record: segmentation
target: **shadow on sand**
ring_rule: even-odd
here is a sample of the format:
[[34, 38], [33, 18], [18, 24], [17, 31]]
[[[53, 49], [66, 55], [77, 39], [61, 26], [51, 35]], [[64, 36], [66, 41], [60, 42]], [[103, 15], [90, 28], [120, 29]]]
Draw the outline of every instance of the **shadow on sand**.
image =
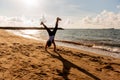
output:
[[75, 68], [80, 71], [84, 73], [90, 77], [96, 80], [101, 80], [96, 76], [94, 75], [82, 68], [69, 61], [68, 60], [63, 58], [58, 52], [55, 52], [59, 55], [58, 56], [51, 53], [47, 51], [53, 58], [56, 58], [61, 61], [63, 65], [63, 69], [61, 75], [61, 77], [62, 75], [65, 80], [69, 80], [68, 76], [71, 68]]

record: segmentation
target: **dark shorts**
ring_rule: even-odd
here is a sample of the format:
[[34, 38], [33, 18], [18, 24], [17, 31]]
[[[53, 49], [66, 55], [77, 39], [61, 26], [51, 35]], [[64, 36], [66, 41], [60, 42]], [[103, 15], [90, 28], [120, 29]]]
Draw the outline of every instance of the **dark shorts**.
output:
[[54, 35], [50, 36], [49, 37], [49, 38], [47, 42], [47, 45], [49, 48], [54, 40]]

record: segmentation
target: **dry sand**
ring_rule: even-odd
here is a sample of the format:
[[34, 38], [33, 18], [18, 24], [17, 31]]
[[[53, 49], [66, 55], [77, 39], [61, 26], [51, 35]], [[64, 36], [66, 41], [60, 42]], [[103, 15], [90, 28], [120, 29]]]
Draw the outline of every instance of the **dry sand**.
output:
[[47, 53], [44, 49], [44, 43], [39, 41], [27, 39], [17, 36], [16, 36], [11, 33], [5, 32], [7, 31], [0, 30], [0, 80], [119, 80], [120, 78], [120, 59], [118, 59], [101, 55], [96, 54], [87, 52], [85, 51], [76, 50], [71, 48], [61, 47], [57, 47], [57, 52], [53, 52], [53, 48], [50, 48]]

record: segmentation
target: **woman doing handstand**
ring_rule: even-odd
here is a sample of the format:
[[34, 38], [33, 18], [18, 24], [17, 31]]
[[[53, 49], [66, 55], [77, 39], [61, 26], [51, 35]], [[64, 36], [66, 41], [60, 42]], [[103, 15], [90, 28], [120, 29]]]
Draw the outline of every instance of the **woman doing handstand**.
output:
[[49, 35], [49, 39], [47, 41], [45, 47], [46, 52], [47, 51], [47, 47], [50, 47], [53, 42], [54, 47], [54, 51], [56, 51], [56, 45], [54, 39], [56, 32], [58, 28], [58, 22], [61, 21], [61, 18], [57, 17], [56, 20], [55, 28], [54, 28], [52, 32], [42, 21], [41, 24], [42, 25], [43, 25], [45, 29], [46, 29]]

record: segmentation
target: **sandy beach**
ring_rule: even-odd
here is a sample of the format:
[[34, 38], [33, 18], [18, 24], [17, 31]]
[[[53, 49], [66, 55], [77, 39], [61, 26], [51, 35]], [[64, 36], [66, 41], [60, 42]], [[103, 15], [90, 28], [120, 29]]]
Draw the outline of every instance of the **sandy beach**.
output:
[[17, 36], [11, 33], [5, 32], [7, 31], [0, 30], [0, 80], [116, 80], [120, 79], [120, 59], [110, 57], [92, 53], [85, 51], [69, 48], [61, 46], [57, 46], [57, 52], [54, 52], [52, 46], [48, 51], [48, 52], [44, 50], [44, 42], [41, 42], [36, 40], [23, 38], [24, 37]]

